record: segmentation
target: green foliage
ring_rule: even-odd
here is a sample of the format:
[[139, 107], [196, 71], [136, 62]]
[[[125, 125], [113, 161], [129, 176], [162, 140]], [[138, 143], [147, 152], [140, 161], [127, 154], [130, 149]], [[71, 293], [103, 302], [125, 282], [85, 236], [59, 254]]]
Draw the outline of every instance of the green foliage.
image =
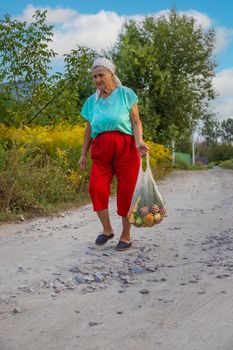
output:
[[68, 54], [65, 55], [65, 68], [64, 79], [69, 82], [69, 91], [76, 91], [78, 99], [78, 103], [77, 108], [80, 110], [87, 97], [89, 97], [93, 92], [94, 88], [90, 69], [92, 65], [94, 59], [96, 55], [96, 52], [92, 50], [82, 46], [77, 45], [77, 48], [73, 50]]
[[16, 217], [18, 214], [25, 213], [30, 216], [45, 214], [48, 207], [56, 208], [56, 206], [65, 207], [65, 203], [72, 203], [76, 205], [88, 202], [87, 191], [87, 172], [79, 176], [75, 170], [77, 168], [77, 164], [80, 152], [76, 149], [69, 150], [66, 154], [66, 162], [59, 157], [50, 156], [42, 146], [40, 149], [31, 145], [27, 147], [21, 152], [22, 145], [15, 143], [9, 148], [0, 146], [0, 222], [2, 217], [5, 220], [9, 213], [11, 217]]
[[207, 143], [208, 144], [212, 143], [213, 142], [217, 142], [221, 135], [221, 123], [215, 119], [209, 119], [205, 120], [204, 124], [201, 131], [202, 136], [204, 136]]
[[222, 140], [225, 141], [232, 142], [233, 140], [233, 118], [229, 118], [226, 120], [222, 121], [221, 126], [221, 132]]
[[[215, 38], [213, 29], [206, 32], [197, 26], [193, 18], [183, 15], [178, 15], [176, 11], [172, 10], [168, 17], [162, 16], [158, 18], [148, 16], [140, 25], [133, 20], [125, 23], [116, 45], [110, 54], [117, 65], [118, 73], [124, 84], [135, 89], [140, 97], [140, 109], [146, 135], [154, 140], [167, 143], [168, 139], [172, 139], [174, 128], [176, 128], [176, 136], [178, 137], [188, 130], [191, 130], [198, 120], [208, 118], [210, 114], [208, 107], [208, 100], [215, 98], [212, 83], [215, 65], [212, 58], [212, 54]], [[168, 130], [171, 125], [173, 130]]]
[[233, 170], [233, 157], [232, 159], [226, 160], [219, 163], [219, 166], [232, 170]]
[[[20, 213], [26, 213], [29, 215], [44, 214], [49, 206], [53, 210], [57, 207], [63, 208], [69, 205], [74, 205], [87, 203], [89, 199], [87, 187], [91, 164], [91, 160], [88, 156], [87, 167], [87, 171], [81, 171], [78, 164], [81, 152], [84, 129], [78, 125], [62, 124], [58, 126], [35, 126], [29, 127], [25, 126], [21, 128], [9, 127], [0, 124], [0, 219], [10, 215], [11, 217], [16, 216]], [[155, 144], [148, 142], [151, 151], [151, 155], [150, 159], [152, 168], [155, 172], [156, 179], [168, 172], [171, 164], [171, 158], [170, 151], [162, 145]], [[115, 183], [112, 187], [116, 189]]]
[[1, 121], [9, 124], [13, 118], [14, 125], [18, 125], [34, 112], [37, 109], [41, 99], [40, 92], [42, 88], [43, 92], [49, 75], [49, 71], [51, 67], [51, 59], [55, 57], [55, 52], [49, 48], [49, 44], [52, 40], [53, 33], [52, 26], [45, 24], [46, 16], [46, 11], [41, 11], [37, 10], [33, 16], [33, 21], [29, 24], [26, 22], [13, 19], [7, 14], [0, 22], [0, 81], [1, 85], [0, 98], [1, 104], [3, 105], [4, 115]]
[[87, 97], [93, 93], [94, 89], [90, 72], [90, 68], [92, 64], [95, 55], [94, 51], [82, 46], [77, 45], [77, 48], [72, 50], [69, 54], [65, 54], [65, 70], [63, 75], [56, 75], [56, 81], [54, 75], [52, 78], [51, 84], [41, 85], [38, 88], [38, 96], [40, 96], [40, 105], [42, 107], [49, 103], [47, 107], [41, 112], [34, 122], [35, 124], [45, 125], [49, 124], [56, 125], [62, 122], [68, 122], [72, 124], [78, 124], [83, 125], [84, 121], [80, 116], [79, 112]]
[[204, 157], [202, 156], [207, 157], [209, 162], [213, 162], [218, 163], [222, 161], [228, 160], [233, 158], [233, 145], [228, 142], [224, 142], [220, 143], [216, 142], [213, 142], [209, 144], [204, 142], [205, 143], [199, 144], [197, 146], [196, 151], [199, 156]]

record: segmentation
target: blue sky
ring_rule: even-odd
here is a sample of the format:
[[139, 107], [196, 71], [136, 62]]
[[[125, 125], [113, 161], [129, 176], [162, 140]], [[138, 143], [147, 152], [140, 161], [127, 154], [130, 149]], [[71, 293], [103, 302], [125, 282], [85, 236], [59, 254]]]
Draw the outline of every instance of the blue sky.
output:
[[17, 1], [9, 0], [2, 3], [0, 9], [0, 17], [2, 17], [7, 13], [22, 19], [30, 21], [35, 9], [40, 8], [48, 9], [48, 21], [55, 26], [55, 33], [53, 47], [55, 51], [59, 53], [55, 63], [55, 67], [62, 67], [63, 54], [75, 47], [76, 43], [82, 44], [100, 50], [108, 47], [114, 44], [121, 25], [127, 16], [139, 19], [146, 15], [157, 15], [163, 11], [167, 11], [175, 6], [178, 12], [184, 12], [192, 16], [206, 29], [214, 26], [217, 36], [215, 55], [217, 63], [216, 76], [214, 79], [214, 84], [219, 96], [213, 104], [219, 119], [233, 117], [233, 23], [232, 19], [233, 9], [233, 0], [227, 0], [216, 1], [212, 0], [140, 0], [118, 0], [114, 1], [108, 0], [68, 0], [64, 1], [60, 0], [46, 0], [35, 1], [19, 0]]

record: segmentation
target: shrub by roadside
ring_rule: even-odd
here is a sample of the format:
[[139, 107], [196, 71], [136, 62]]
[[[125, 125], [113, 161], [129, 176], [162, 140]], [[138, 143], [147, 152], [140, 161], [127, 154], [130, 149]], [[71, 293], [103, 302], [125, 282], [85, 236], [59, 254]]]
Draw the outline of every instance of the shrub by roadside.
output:
[[[12, 127], [6, 127], [0, 124], [0, 221], [4, 221], [16, 218], [21, 214], [27, 217], [45, 214], [73, 206], [78, 206], [89, 202], [88, 187], [88, 182], [90, 166], [90, 159], [88, 159], [88, 164], [87, 171], [81, 172], [78, 166], [78, 161], [80, 156], [83, 139], [84, 128], [78, 125], [72, 126], [68, 124], [59, 125], [55, 127], [44, 127], [38, 126], [30, 128], [26, 127], [19, 129]], [[169, 150], [162, 145], [152, 143], [148, 142], [150, 149], [150, 157], [151, 165], [157, 179], [164, 175], [170, 166], [171, 155]]]
[[228, 159], [230, 160], [226, 160], [219, 163], [219, 166], [222, 167], [233, 170], [233, 159]]

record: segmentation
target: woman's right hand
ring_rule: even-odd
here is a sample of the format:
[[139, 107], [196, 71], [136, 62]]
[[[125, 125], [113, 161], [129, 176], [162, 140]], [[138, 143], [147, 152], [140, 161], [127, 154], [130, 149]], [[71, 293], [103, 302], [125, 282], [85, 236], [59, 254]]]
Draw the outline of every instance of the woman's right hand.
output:
[[85, 170], [86, 169], [87, 161], [87, 157], [83, 155], [82, 154], [78, 163], [79, 165], [81, 170]]

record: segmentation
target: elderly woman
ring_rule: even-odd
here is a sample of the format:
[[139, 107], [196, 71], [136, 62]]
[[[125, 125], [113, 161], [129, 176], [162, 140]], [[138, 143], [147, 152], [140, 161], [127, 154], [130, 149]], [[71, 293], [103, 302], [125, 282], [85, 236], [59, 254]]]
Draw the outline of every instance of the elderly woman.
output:
[[110, 186], [113, 175], [116, 175], [117, 181], [117, 212], [122, 218], [122, 232], [118, 243], [116, 249], [120, 251], [129, 249], [131, 245], [130, 233], [131, 225], [127, 219], [127, 215], [136, 183], [140, 165], [140, 156], [145, 156], [148, 151], [147, 145], [143, 142], [142, 135], [142, 127], [139, 115], [137, 104], [138, 99], [135, 93], [129, 88], [121, 85], [121, 82], [115, 74], [115, 66], [111, 61], [105, 58], [97, 58], [94, 62], [92, 68], [92, 77], [97, 89], [96, 92], [87, 99], [80, 114], [87, 120], [87, 124], [84, 135], [84, 140], [81, 157], [79, 161], [80, 167], [83, 171], [86, 167], [86, 158], [91, 145], [91, 151], [92, 165], [90, 177], [89, 190], [94, 210], [97, 214], [103, 227], [103, 232], [96, 238], [95, 245], [102, 245], [114, 237], [113, 229], [110, 221], [108, 209], [108, 203], [110, 192]]

